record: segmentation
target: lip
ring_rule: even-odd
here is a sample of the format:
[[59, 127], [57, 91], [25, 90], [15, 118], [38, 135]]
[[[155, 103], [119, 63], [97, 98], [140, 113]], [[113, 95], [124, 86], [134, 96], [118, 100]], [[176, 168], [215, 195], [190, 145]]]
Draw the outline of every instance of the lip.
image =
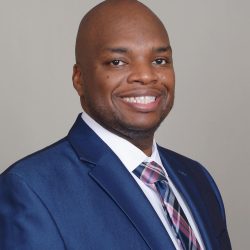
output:
[[[119, 95], [118, 96], [119, 101], [121, 101], [122, 105], [124, 105], [130, 109], [130, 110], [138, 112], [147, 113], [152, 112], [158, 109], [159, 106], [162, 98], [162, 91], [161, 91], [157, 89], [136, 89], [134, 90], [126, 91]], [[133, 102], [128, 101], [129, 98], [133, 98], [132, 99], [139, 97], [137, 98], [144, 97], [155, 97], [155, 100], [147, 103]]]
[[[133, 112], [137, 112], [146, 113], [153, 112], [157, 110], [161, 104], [163, 98], [166, 94], [167, 90], [162, 88], [136, 88], [128, 90], [119, 92], [120, 93], [117, 92], [115, 96], [117, 97], [116, 100], [120, 103], [122, 108], [131, 110]], [[150, 97], [154, 96], [155, 100], [153, 102], [145, 103], [129, 102], [125, 99], [129, 98], [142, 97], [147, 97], [145, 96]]]
[[162, 95], [162, 90], [156, 89], [134, 89], [132, 90], [124, 91], [121, 93], [117, 93], [117, 97], [118, 96], [122, 98], [127, 97], [132, 97], [149, 96], [153, 96], [157, 97], [161, 95]]
[[128, 102], [122, 98], [121, 99], [123, 103], [124, 104], [136, 111], [146, 113], [155, 111], [157, 109], [160, 102], [161, 97], [159, 96], [157, 96], [153, 102], [145, 103]]

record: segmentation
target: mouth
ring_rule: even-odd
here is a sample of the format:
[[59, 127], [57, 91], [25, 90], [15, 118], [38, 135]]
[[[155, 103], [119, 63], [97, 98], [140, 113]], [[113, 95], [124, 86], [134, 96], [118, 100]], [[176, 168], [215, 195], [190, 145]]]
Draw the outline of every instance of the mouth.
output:
[[125, 96], [121, 98], [122, 102], [131, 110], [138, 112], [148, 113], [149, 112], [153, 112], [159, 108], [159, 105], [161, 101], [161, 97], [156, 95], [141, 95], [137, 96]]
[[133, 104], [140, 104], [145, 105], [153, 103], [156, 101], [156, 96], [136, 96], [132, 97], [124, 97], [122, 98], [125, 102]]

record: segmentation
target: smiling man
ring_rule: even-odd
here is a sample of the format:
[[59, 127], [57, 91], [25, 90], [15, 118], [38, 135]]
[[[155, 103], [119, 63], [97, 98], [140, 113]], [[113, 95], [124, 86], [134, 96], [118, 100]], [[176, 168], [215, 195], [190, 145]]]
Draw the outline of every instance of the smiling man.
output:
[[87, 13], [80, 24], [76, 41], [76, 63], [73, 68], [73, 84], [80, 97], [83, 110], [67, 136], [58, 142], [21, 160], [3, 173], [0, 177], [0, 250], [46, 250], [120, 249], [129, 250], [152, 249], [156, 250], [175, 249], [190, 249], [227, 250], [231, 248], [226, 225], [225, 212], [220, 194], [213, 180], [204, 167], [194, 161], [157, 145], [154, 139], [154, 133], [160, 124], [168, 114], [173, 106], [175, 82], [171, 48], [167, 32], [161, 22], [154, 13], [141, 3], [133, 0], [109, 0], [101, 3]]
[[82, 107], [87, 114], [108, 130], [126, 139], [150, 156], [151, 153], [154, 133], [156, 129], [169, 112], [172, 107], [174, 99], [174, 73], [172, 59], [172, 53], [168, 36], [166, 31], [163, 25], [157, 17], [150, 11], [137, 2], [133, 1], [112, 1], [101, 6], [99, 6], [83, 18], [80, 26], [76, 43], [76, 64], [74, 68], [73, 81], [75, 87], [81, 98]]

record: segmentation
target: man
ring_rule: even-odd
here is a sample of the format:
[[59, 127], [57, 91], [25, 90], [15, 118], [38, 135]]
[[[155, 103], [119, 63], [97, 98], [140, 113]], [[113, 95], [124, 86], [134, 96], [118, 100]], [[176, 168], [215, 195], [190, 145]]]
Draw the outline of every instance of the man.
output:
[[227, 231], [224, 208], [218, 189], [207, 171], [198, 163], [185, 157], [156, 145], [154, 138], [155, 131], [172, 108], [174, 100], [174, 73], [171, 47], [167, 33], [162, 23], [150, 10], [138, 1], [130, 0], [109, 0], [103, 2], [91, 10], [81, 21], [76, 42], [76, 63], [73, 70], [73, 84], [80, 97], [83, 112], [78, 118], [67, 136], [58, 142], [40, 151], [29, 156], [15, 164], [1, 175], [0, 182], [0, 250], [40, 250], [116, 249], [193, 249], [227, 250], [231, 248]]

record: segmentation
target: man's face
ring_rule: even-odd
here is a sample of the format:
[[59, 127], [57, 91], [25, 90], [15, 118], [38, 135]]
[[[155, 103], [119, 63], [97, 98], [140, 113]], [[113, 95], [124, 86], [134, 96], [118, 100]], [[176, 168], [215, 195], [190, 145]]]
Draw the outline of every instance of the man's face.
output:
[[79, 83], [78, 90], [84, 110], [99, 123], [111, 131], [123, 137], [128, 138], [132, 137], [139, 133], [154, 133], [156, 129], [172, 108], [174, 97], [174, 73], [171, 50], [168, 37], [165, 31], [154, 23], [152, 24], [148, 23], [142, 24], [121, 21], [116, 25], [107, 26], [102, 32], [94, 36], [89, 44], [89, 48], [85, 53], [84, 57], [80, 64], [74, 68], [73, 81]]

